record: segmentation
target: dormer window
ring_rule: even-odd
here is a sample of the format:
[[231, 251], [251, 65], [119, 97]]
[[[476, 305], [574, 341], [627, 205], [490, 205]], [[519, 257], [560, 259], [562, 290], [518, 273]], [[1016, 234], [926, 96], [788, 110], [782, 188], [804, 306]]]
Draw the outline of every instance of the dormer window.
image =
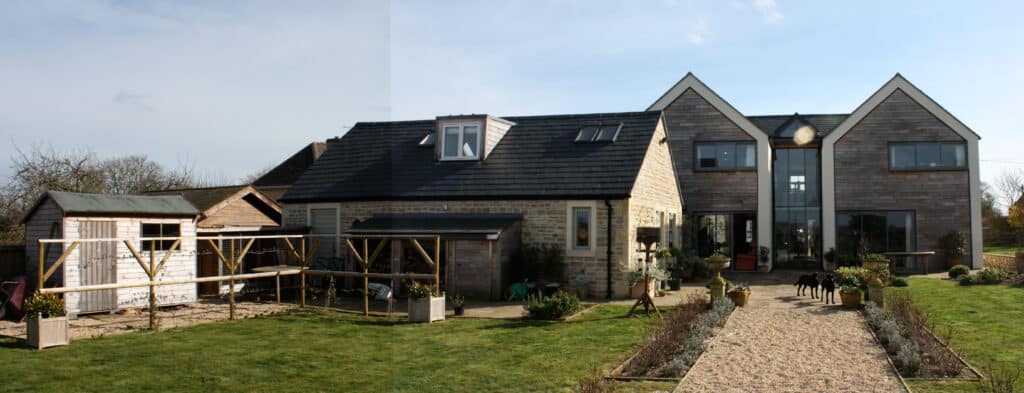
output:
[[584, 126], [579, 132], [575, 140], [576, 143], [609, 143], [615, 141], [623, 123], [617, 123], [617, 124], [594, 126]]
[[441, 158], [444, 160], [466, 160], [479, 159], [480, 153], [480, 122], [444, 122], [442, 128], [441, 139], [442, 147]]

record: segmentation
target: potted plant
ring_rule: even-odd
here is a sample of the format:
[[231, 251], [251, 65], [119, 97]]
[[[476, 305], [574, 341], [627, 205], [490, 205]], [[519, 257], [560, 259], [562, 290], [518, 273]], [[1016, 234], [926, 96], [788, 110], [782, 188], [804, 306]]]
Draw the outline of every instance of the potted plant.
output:
[[733, 302], [738, 306], [742, 307], [746, 305], [748, 301], [751, 294], [751, 291], [747, 283], [741, 283], [734, 286], [729, 290], [728, 295]]
[[682, 265], [680, 259], [681, 252], [676, 247], [662, 248], [657, 252], [656, 257], [663, 262], [667, 269], [669, 274], [666, 280], [670, 290], [674, 291], [679, 290], [681, 286], [680, 282], [682, 274]]
[[962, 264], [962, 258], [966, 253], [967, 238], [965, 233], [956, 231], [951, 231], [939, 238], [938, 243], [938, 247], [941, 253], [946, 256], [947, 269], [957, 265]]
[[464, 304], [465, 300], [463, 296], [459, 294], [454, 294], [456, 295], [451, 296], [451, 301], [454, 311], [454, 316], [464, 316]]
[[884, 269], [888, 269], [890, 261], [888, 257], [882, 254], [875, 253], [871, 253], [865, 255], [862, 259], [863, 268], [873, 272], [879, 272]]
[[[639, 298], [643, 292], [645, 287], [644, 279], [644, 273], [643, 268], [639, 270], [627, 272], [627, 281], [631, 288], [631, 298]], [[656, 296], [656, 283], [660, 280], [664, 280], [668, 278], [668, 274], [666, 271], [655, 266], [651, 266], [647, 272], [649, 283], [649, 294], [652, 298]]]
[[860, 307], [861, 299], [860, 281], [854, 276], [848, 275], [841, 277], [839, 284], [840, 288], [841, 302], [844, 308], [858, 309]]
[[731, 263], [731, 259], [720, 252], [716, 252], [708, 257], [704, 259], [709, 269], [713, 272], [719, 272], [730, 267]]
[[769, 272], [770, 270], [769, 261], [771, 252], [769, 248], [765, 246], [760, 246], [759, 249], [758, 264], [757, 268], [759, 272]]
[[56, 346], [68, 345], [69, 339], [68, 319], [65, 315], [65, 306], [64, 301], [54, 294], [45, 294], [37, 293], [23, 304], [28, 318], [26, 340], [29, 345], [38, 349]]
[[443, 293], [439, 293], [435, 285], [430, 285], [412, 281], [409, 285], [408, 315], [410, 322], [431, 322], [445, 319], [445, 298]]

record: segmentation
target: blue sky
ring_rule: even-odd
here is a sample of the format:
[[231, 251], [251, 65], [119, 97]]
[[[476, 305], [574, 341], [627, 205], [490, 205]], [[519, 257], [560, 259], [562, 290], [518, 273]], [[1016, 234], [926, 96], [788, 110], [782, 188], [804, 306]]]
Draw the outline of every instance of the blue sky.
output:
[[425, 118], [460, 113], [512, 115], [643, 110], [690, 70], [744, 114], [841, 113], [850, 112], [898, 71], [981, 135], [982, 180], [989, 180], [1005, 169], [1024, 169], [1023, 138], [1016, 123], [1024, 84], [1024, 25], [1018, 21], [1024, 7], [1020, 2], [856, 2], [729, 0], [714, 2], [669, 1], [431, 2], [275, 2], [13, 1], [0, 6], [0, 178], [9, 176], [8, 159], [15, 146], [50, 145], [59, 149], [90, 148], [102, 156], [143, 154], [172, 167], [187, 162], [209, 179], [230, 181], [282, 160], [309, 142], [339, 135], [356, 122]]

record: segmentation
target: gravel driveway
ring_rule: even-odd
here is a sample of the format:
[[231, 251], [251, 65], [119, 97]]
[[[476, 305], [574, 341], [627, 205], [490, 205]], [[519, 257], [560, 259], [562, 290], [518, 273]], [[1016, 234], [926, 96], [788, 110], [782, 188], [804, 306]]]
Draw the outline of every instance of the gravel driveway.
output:
[[[807, 296], [795, 297], [795, 275], [774, 275], [760, 286], [751, 281], [752, 292], [751, 303], [737, 310], [687, 377], [677, 388], [676, 392], [900, 392], [905, 390], [887, 361], [884, 351], [873, 339], [858, 313], [822, 303]], [[754, 276], [739, 277], [727, 275], [733, 281], [767, 279]]]

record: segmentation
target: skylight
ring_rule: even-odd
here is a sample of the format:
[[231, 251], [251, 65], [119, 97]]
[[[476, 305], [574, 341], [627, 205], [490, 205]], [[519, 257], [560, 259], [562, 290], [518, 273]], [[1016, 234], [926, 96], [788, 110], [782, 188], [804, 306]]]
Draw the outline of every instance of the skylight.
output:
[[419, 141], [418, 145], [422, 147], [434, 146], [435, 144], [435, 132], [431, 132], [427, 134]]
[[579, 132], [575, 140], [576, 143], [610, 143], [615, 141], [623, 123], [616, 123], [618, 124], [594, 126], [584, 126]]

